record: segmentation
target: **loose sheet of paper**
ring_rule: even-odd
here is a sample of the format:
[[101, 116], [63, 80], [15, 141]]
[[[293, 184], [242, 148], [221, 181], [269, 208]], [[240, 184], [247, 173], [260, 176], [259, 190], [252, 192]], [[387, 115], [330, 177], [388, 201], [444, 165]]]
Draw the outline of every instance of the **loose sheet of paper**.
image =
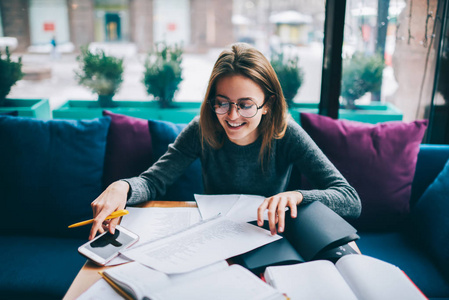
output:
[[[254, 195], [203, 195], [195, 194], [195, 199], [203, 219], [208, 219], [220, 213], [221, 215], [229, 217], [236, 221], [248, 222], [257, 220], [257, 210], [266, 197]], [[267, 211], [264, 211], [264, 220], [268, 220]]]
[[129, 214], [122, 219], [121, 226], [122, 226], [139, 235], [139, 242], [135, 246], [164, 237], [186, 228], [202, 220], [198, 208], [190, 207], [162, 208], [155, 207], [151, 208], [142, 208], [128, 207]]
[[239, 199], [241, 195], [230, 194], [232, 195], [207, 195], [195, 194], [194, 196], [199, 210], [203, 220], [206, 220], [220, 214], [223, 216], [226, 216], [228, 212], [232, 207]]
[[[128, 207], [129, 214], [122, 218], [121, 225], [126, 228], [135, 233], [139, 236], [139, 240], [132, 248], [136, 247], [147, 242], [156, 240], [184, 229], [200, 221], [201, 217], [198, 208], [187, 207], [165, 208], [151, 207], [153, 208], [146, 208]], [[117, 265], [128, 261], [130, 260], [120, 255], [118, 257], [110, 261], [107, 266]]]
[[267, 230], [245, 223], [236, 222], [226, 217], [220, 217], [207, 221], [203, 222], [177, 234], [121, 252], [128, 258], [134, 260], [157, 270], [170, 274], [188, 272], [216, 262], [225, 259], [247, 252], [256, 248], [272, 242], [281, 238], [279, 235], [272, 236]]

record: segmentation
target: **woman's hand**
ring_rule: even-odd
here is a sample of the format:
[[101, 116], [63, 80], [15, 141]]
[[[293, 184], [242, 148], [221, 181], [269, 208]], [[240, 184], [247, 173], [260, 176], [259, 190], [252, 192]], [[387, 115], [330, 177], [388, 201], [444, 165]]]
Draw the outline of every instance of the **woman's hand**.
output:
[[263, 203], [259, 206], [258, 211], [258, 220], [257, 222], [258, 226], [262, 226], [264, 222], [263, 214], [267, 208], [268, 210], [268, 215], [269, 227], [272, 235], [276, 235], [276, 223], [278, 226], [278, 232], [280, 233], [284, 232], [285, 226], [285, 211], [286, 207], [290, 208], [291, 217], [296, 219], [297, 213], [297, 206], [303, 201], [303, 196], [300, 192], [294, 191], [284, 192], [265, 199]]
[[91, 203], [92, 208], [93, 212], [94, 220], [89, 236], [89, 240], [92, 240], [95, 236], [97, 232], [103, 233], [107, 229], [109, 229], [110, 233], [113, 234], [118, 223], [120, 218], [116, 218], [108, 220], [105, 220], [105, 218], [115, 211], [120, 210], [125, 208], [127, 198], [127, 194], [129, 190], [129, 184], [124, 181], [117, 181], [108, 186], [108, 187], [100, 196]]

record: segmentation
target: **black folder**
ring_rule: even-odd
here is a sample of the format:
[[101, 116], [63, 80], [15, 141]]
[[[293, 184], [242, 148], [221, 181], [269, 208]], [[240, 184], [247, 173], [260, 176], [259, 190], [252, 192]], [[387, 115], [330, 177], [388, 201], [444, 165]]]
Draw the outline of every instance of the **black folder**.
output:
[[[267, 266], [293, 264], [319, 259], [327, 259], [334, 261], [339, 257], [343, 255], [356, 253], [353, 249], [347, 246], [349, 242], [357, 240], [359, 237], [355, 228], [332, 210], [320, 202], [316, 201], [308, 204], [298, 206], [297, 218], [291, 218], [289, 212], [286, 212], [286, 217], [285, 232], [282, 234], [283, 238], [272, 243], [263, 246], [233, 258], [232, 261], [243, 266], [248, 269], [257, 274], [262, 273]], [[268, 227], [267, 221], [265, 221], [264, 228]]]

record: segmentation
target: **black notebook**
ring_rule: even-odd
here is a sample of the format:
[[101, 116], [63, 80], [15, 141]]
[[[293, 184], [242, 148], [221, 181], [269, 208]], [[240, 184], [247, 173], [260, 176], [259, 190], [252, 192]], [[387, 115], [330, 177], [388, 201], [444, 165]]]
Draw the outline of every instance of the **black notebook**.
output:
[[[285, 232], [281, 234], [284, 238], [233, 258], [232, 261], [245, 267], [254, 273], [258, 274], [264, 271], [267, 266], [271, 266], [292, 264], [321, 259], [326, 259], [334, 262], [344, 255], [357, 253], [354, 249], [347, 245], [350, 242], [358, 239], [359, 237], [355, 228], [329, 208], [320, 202], [316, 201], [309, 204], [298, 206], [297, 218], [291, 218], [289, 212], [286, 212], [286, 217]], [[268, 228], [267, 220], [263, 227]]]

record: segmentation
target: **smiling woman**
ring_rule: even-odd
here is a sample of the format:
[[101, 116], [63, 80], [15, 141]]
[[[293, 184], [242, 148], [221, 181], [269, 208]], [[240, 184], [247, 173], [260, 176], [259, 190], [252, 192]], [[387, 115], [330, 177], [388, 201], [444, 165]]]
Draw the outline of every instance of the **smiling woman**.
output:
[[[263, 54], [247, 44], [239, 43], [222, 52], [215, 63], [201, 109], [200, 117], [191, 121], [159, 160], [139, 176], [113, 182], [92, 204], [95, 217], [91, 231], [90, 240], [96, 232], [108, 229], [112, 234], [117, 223], [116, 218], [103, 227], [103, 221], [113, 211], [122, 209], [127, 205], [157, 199], [164, 194], [168, 186], [184, 173], [187, 167], [198, 157], [201, 161], [205, 194], [253, 194], [267, 197], [258, 209], [258, 225], [263, 226], [263, 213], [268, 210], [269, 227], [272, 234], [285, 231], [285, 209], [289, 207], [291, 217], [296, 218], [298, 205], [318, 201], [322, 202], [342, 216], [357, 217], [361, 209], [360, 200], [356, 192], [348, 183], [300, 126], [288, 117], [286, 104], [280, 84], [272, 67]], [[293, 165], [319, 188], [315, 190], [287, 190]]]
[[[250, 79], [241, 75], [226, 76], [217, 82], [216, 99], [215, 112], [220, 123], [230, 141], [240, 146], [244, 146], [255, 142], [259, 135], [259, 131], [258, 127], [262, 118], [267, 112], [266, 108], [259, 112], [259, 107], [263, 107], [264, 103], [264, 94], [261, 88]], [[235, 99], [237, 102], [231, 102], [231, 99]]]

